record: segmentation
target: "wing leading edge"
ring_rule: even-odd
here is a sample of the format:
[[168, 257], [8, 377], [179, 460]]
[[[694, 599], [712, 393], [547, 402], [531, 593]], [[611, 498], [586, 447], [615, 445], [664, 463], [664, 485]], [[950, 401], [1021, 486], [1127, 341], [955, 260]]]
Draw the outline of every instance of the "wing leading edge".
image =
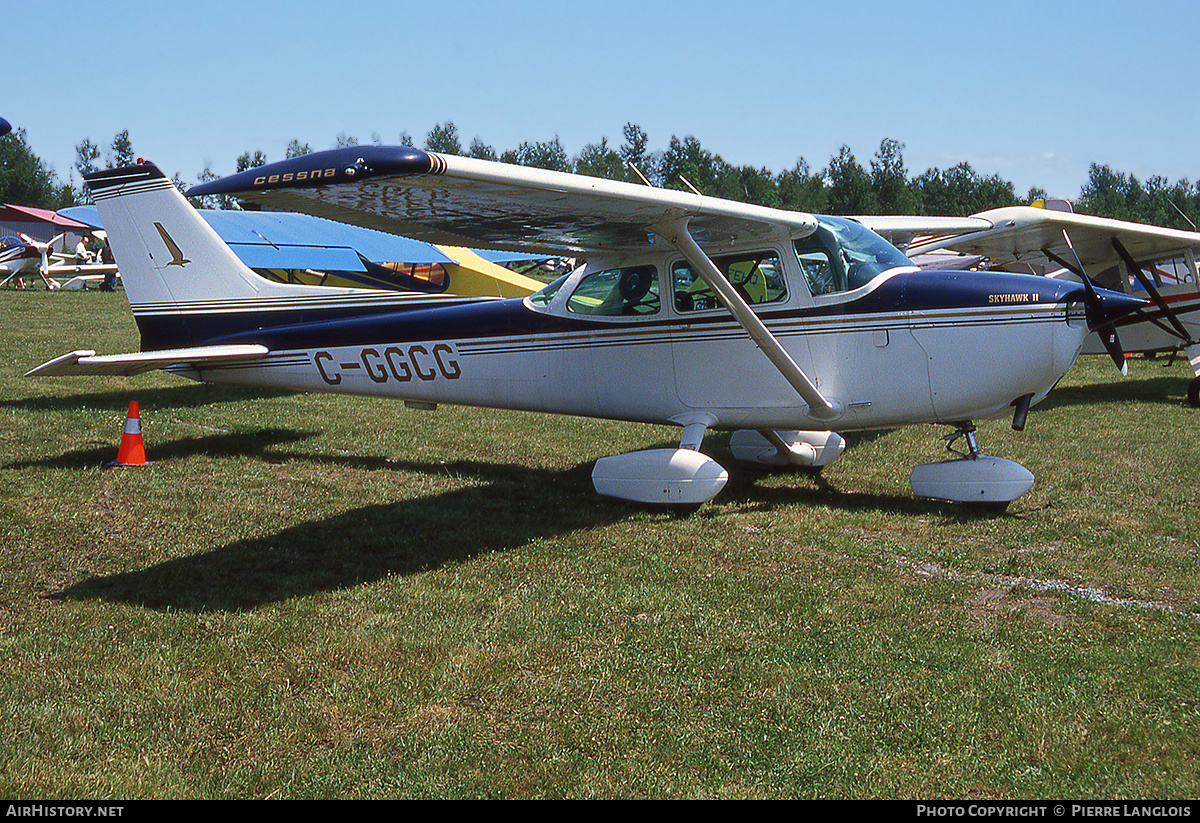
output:
[[816, 222], [811, 214], [774, 209], [684, 192], [456, 156], [436, 154], [409, 147], [357, 146], [315, 153], [256, 168], [192, 188], [188, 195], [231, 194], [253, 203], [309, 214], [440, 244], [561, 255], [644, 250], [664, 221], [684, 220], [698, 243], [726, 242], [770, 235], [782, 229], [799, 235], [815, 230]]

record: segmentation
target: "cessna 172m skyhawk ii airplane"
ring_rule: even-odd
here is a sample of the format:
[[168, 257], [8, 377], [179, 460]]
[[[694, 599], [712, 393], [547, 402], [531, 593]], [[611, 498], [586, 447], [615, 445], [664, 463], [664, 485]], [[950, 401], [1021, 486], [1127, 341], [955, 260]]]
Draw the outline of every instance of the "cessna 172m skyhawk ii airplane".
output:
[[[923, 226], [921, 217], [875, 216], [856, 218], [915, 257], [942, 249], [981, 257], [1006, 270], [1082, 280], [1086, 276], [1095, 284], [1126, 293], [1145, 292], [1151, 303], [1086, 339], [1083, 354], [1109, 353], [1123, 370], [1126, 352], [1184, 351], [1196, 376], [1189, 383], [1187, 393], [1190, 404], [1200, 408], [1200, 273], [1197, 269], [1195, 249], [1200, 248], [1200, 233], [1075, 213], [1068, 203], [1060, 201], [1036, 206], [1014, 206], [991, 210], [960, 220], [955, 227]], [[1160, 269], [1162, 261], [1172, 262]]]
[[1089, 329], [1110, 324], [1145, 301], [1080, 283], [1008, 274], [922, 273], [893, 246], [852, 220], [776, 210], [687, 193], [395, 147], [357, 146], [294, 158], [199, 186], [189, 194], [235, 193], [249, 200], [439, 243], [580, 257], [587, 263], [529, 297], [505, 300], [389, 293], [268, 282], [244, 268], [155, 165], [100, 171], [86, 178], [116, 254], [143, 343], [140, 353], [100, 356], [89, 350], [68, 353], [31, 371], [29, 375], [130, 374], [161, 368], [201, 381], [394, 397], [421, 409], [449, 403], [679, 425], [681, 446], [602, 458], [595, 463], [592, 480], [599, 493], [647, 503], [698, 504], [715, 497], [728, 479], [723, 467], [699, 451], [707, 429], [731, 430], [734, 456], [776, 466], [822, 466], [839, 456], [845, 443], [836, 432], [925, 423], [949, 423], [968, 445], [958, 458], [917, 466], [910, 481], [915, 494], [939, 499], [1004, 504], [1029, 490], [1034, 477], [1017, 463], [979, 453], [971, 420], [1011, 415], [1015, 428], [1073, 364]]

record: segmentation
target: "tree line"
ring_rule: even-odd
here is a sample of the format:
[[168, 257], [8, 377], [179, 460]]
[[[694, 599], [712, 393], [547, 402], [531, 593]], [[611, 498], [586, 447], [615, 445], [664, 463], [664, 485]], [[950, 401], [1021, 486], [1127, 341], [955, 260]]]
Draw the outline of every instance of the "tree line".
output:
[[[792, 168], [776, 173], [764, 167], [731, 165], [693, 136], [671, 137], [665, 149], [652, 151], [647, 133], [635, 123], [624, 124], [621, 145], [611, 145], [606, 137], [587, 145], [572, 158], [558, 140], [526, 142], [500, 152], [477, 137], [465, 146], [453, 121], [434, 125], [420, 146], [407, 132], [399, 134], [399, 143], [444, 153], [676, 189], [693, 189], [709, 195], [784, 209], [831, 214], [902, 214], [963, 216], [998, 207], [1027, 203], [1046, 195], [1036, 186], [1019, 198], [1012, 183], [994, 175], [983, 175], [965, 161], [947, 169], [932, 168], [913, 176], [904, 164], [902, 143], [886, 137], [865, 166], [846, 145], [822, 169], [814, 170], [802, 156]], [[1158, 175], [1143, 181], [1104, 165], [1091, 164], [1088, 180], [1073, 203], [1077, 212], [1191, 230], [1200, 211], [1200, 186], [1185, 179], [1173, 183]], [[23, 128], [0, 138], [0, 202], [59, 209], [87, 202], [86, 188], [59, 181], [30, 148]], [[101, 148], [87, 138], [77, 145], [74, 171], [81, 177], [101, 168], [113, 168], [133, 162], [136, 156], [127, 130], [117, 133], [108, 147], [101, 167]], [[267, 155], [258, 150], [241, 154], [234, 163], [236, 172], [268, 163]], [[204, 208], [237, 208], [233, 197], [211, 197], [195, 203]], [[284, 151], [287, 159], [311, 152], [309, 145], [293, 139]], [[358, 145], [357, 138], [342, 133], [335, 138], [337, 147]], [[197, 179], [199, 183], [221, 176], [206, 166]], [[184, 191], [190, 185], [175, 175], [175, 183]], [[371, 142], [382, 143], [377, 134]]]

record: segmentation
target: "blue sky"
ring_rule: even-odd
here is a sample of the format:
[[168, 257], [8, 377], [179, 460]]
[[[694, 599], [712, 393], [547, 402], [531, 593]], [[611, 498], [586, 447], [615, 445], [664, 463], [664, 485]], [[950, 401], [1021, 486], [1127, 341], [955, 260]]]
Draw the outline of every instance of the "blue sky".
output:
[[369, 0], [317, 3], [208, 0], [203, 3], [80, 2], [6, 3], [2, 116], [25, 131], [32, 147], [62, 180], [70, 180], [77, 144], [87, 137], [105, 150], [117, 132], [128, 128], [136, 152], [192, 183], [204, 167], [231, 174], [238, 155], [258, 149], [277, 161], [292, 138], [322, 150], [342, 135], [394, 144], [405, 131], [420, 143], [433, 125], [453, 120], [465, 146], [475, 136], [499, 150], [557, 137], [571, 156], [602, 137], [619, 147], [625, 122], [635, 122], [649, 134], [651, 151], [665, 149], [671, 137], [692, 136], [731, 163], [784, 171], [802, 159], [818, 171], [846, 144], [865, 168], [885, 137], [900, 141], [910, 175], [967, 161], [980, 173], [1010, 179], [1021, 196], [1036, 184], [1054, 195], [1077, 197], [1093, 161], [1138, 178], [1199, 179], [1200, 4], [1178, 0], [969, 3], [959, 2], [658, 2], [376, 2]]

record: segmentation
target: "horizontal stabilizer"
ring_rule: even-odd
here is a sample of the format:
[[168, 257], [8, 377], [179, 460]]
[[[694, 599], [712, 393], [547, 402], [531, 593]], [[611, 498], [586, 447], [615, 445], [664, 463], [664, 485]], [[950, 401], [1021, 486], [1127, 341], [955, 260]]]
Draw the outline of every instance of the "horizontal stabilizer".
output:
[[90, 350], [75, 351], [56, 358], [26, 373], [25, 377], [66, 376], [131, 376], [176, 365], [189, 365], [199, 367], [228, 365], [255, 360], [269, 354], [269, 348], [259, 345], [220, 345], [101, 356]]

